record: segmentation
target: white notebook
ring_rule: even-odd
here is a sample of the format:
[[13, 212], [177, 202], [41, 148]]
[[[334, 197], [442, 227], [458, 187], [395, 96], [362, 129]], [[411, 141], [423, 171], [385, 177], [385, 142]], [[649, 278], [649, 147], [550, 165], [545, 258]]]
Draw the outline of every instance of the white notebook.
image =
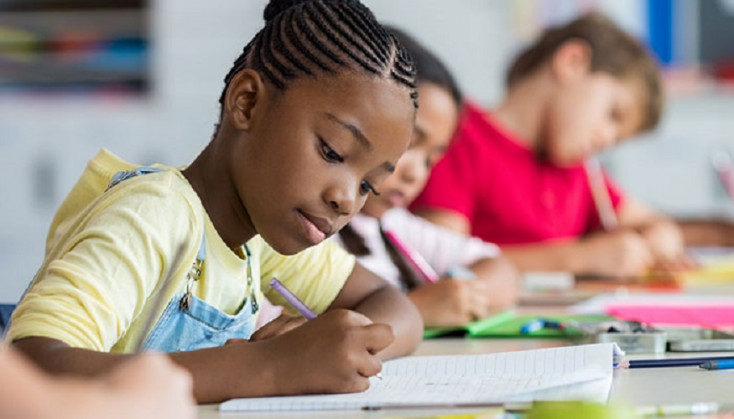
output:
[[380, 409], [406, 407], [450, 407], [471, 406], [539, 400], [588, 400], [605, 402], [611, 389], [615, 348], [613, 343], [607, 343], [479, 355], [418, 356], [405, 357], [385, 362], [381, 373], [382, 379], [370, 378], [370, 388], [362, 393], [251, 398], [234, 399], [220, 404], [220, 411], [271, 411]]

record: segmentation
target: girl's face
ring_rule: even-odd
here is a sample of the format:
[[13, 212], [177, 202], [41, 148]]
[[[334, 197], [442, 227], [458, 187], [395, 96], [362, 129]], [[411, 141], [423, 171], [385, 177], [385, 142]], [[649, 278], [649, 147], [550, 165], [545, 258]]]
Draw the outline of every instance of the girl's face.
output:
[[247, 133], [237, 138], [231, 154], [230, 169], [237, 193], [253, 227], [276, 251], [285, 254], [293, 254], [319, 243], [342, 228], [362, 207], [369, 195], [381, 190], [381, 184], [394, 170], [398, 160], [407, 147], [412, 134], [415, 111], [407, 88], [391, 80], [349, 73], [320, 79], [307, 77], [294, 81], [285, 91], [278, 91], [267, 85], [250, 113], [251, 123]]
[[419, 89], [418, 107], [412, 141], [408, 149], [399, 160], [395, 172], [383, 182], [379, 196], [372, 195], [368, 199], [363, 210], [364, 213], [373, 217], [380, 218], [384, 212], [394, 207], [405, 207], [421, 192], [427, 180], [433, 166], [443, 154], [450, 141], [456, 127], [458, 118], [458, 109], [450, 93], [443, 88], [431, 83], [421, 83]]
[[575, 165], [635, 134], [641, 125], [643, 112], [640, 88], [632, 80], [620, 79], [606, 73], [597, 72], [586, 74], [559, 87], [552, 98], [545, 117], [544, 135], [541, 140], [541, 148], [552, 163], [562, 166]]

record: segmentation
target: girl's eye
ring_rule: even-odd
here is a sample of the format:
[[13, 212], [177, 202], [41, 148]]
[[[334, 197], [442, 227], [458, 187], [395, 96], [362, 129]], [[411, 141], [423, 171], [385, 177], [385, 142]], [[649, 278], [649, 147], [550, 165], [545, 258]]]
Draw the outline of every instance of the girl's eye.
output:
[[332, 149], [323, 139], [319, 139], [320, 148], [323, 155], [326, 161], [342, 163], [344, 161], [342, 156]]
[[366, 181], [362, 181], [360, 185], [360, 191], [361, 195], [366, 195], [370, 192], [372, 192], [375, 196], [379, 196], [380, 194], [370, 183]]

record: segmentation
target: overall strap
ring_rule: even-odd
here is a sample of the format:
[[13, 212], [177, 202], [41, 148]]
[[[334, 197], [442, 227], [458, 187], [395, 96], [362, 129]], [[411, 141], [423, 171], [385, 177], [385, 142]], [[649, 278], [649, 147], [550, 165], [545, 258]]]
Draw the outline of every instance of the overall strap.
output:
[[131, 170], [125, 171], [120, 171], [115, 174], [112, 178], [105, 192], [125, 180], [141, 175], [152, 173], [161, 172], [165, 169], [156, 168], [148, 166], [143, 166]]
[[[187, 281], [186, 292], [180, 303], [180, 309], [184, 310], [188, 309], [195, 282], [199, 280], [202, 268], [206, 255], [206, 248], [205, 231], [203, 231], [199, 249], [197, 253], [196, 259], [193, 264], [187, 275]], [[131, 170], [117, 172], [112, 178], [106, 190], [110, 189], [122, 182], [140, 175], [144, 175], [152, 173], [162, 172], [166, 170], [164, 169], [147, 166], [142, 166]]]

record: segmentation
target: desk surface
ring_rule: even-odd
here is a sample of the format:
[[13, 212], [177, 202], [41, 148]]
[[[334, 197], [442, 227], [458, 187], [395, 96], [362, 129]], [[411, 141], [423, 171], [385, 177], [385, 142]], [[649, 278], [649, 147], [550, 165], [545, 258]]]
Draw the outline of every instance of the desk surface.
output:
[[[734, 370], [714, 371], [706, 371], [693, 367], [677, 367], [673, 368], [653, 368], [621, 369], [615, 370], [610, 401], [637, 406], [661, 404], [674, 404], [704, 402], [715, 402], [724, 403], [734, 401]], [[447, 338], [423, 341], [415, 355], [462, 354], [476, 354], [541, 348], [566, 345], [567, 341], [548, 339], [474, 339]], [[403, 417], [446, 414], [452, 411], [439, 409], [424, 410], [391, 410], [372, 412], [312, 412], [296, 413], [292, 412], [252, 414], [221, 414], [222, 418], [234, 419], [242, 417], [285, 418], [360, 418]], [[199, 407], [199, 418], [206, 419], [219, 418], [220, 414], [217, 410], [217, 405], [205, 405]], [[701, 353], [668, 353], [664, 357], [687, 357], [717, 355], [734, 355], [730, 352], [721, 354]], [[654, 358], [654, 355], [637, 355], [626, 358]], [[482, 411], [480, 409], [465, 409], [460, 412]]]

